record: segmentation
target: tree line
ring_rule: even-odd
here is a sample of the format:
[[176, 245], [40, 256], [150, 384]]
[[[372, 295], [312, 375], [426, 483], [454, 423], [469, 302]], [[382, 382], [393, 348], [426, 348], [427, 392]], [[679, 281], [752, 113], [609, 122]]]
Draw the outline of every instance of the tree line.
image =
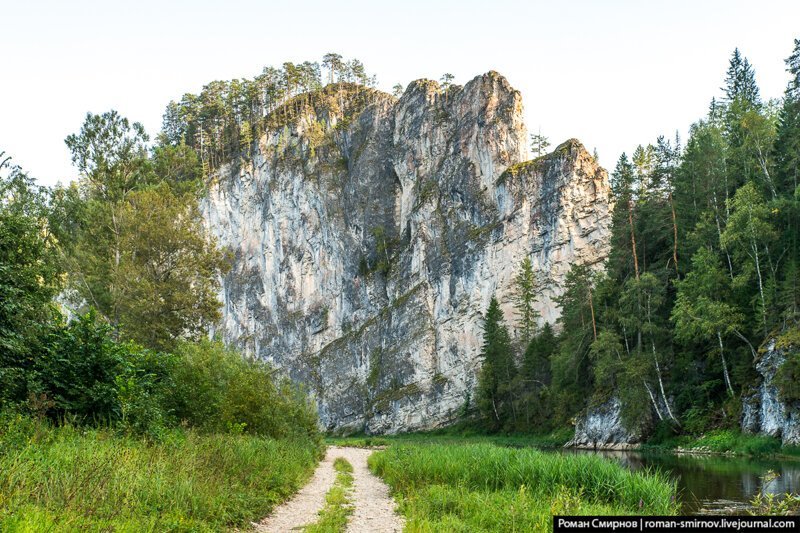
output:
[[207, 337], [210, 325], [220, 319], [219, 280], [230, 267], [230, 258], [204, 233], [198, 202], [204, 184], [202, 164], [196, 152], [184, 144], [151, 146], [142, 126], [112, 111], [98, 115], [88, 114], [80, 130], [65, 139], [80, 178], [70, 184], [49, 189], [39, 187], [22, 169], [0, 156], [0, 409], [0, 413], [13, 411], [58, 422], [107, 425], [126, 432], [158, 438], [171, 427], [181, 426], [214, 432], [247, 432], [275, 437], [317, 435], [316, 410], [298, 386], [279, 376], [266, 363], [250, 360]]
[[[522, 335], [516, 343], [511, 339], [497, 301], [493, 299], [485, 318], [483, 365], [479, 379], [479, 406], [483, 421], [495, 430], [544, 430], [565, 426], [580, 410], [616, 398], [622, 406], [623, 421], [630, 427], [658, 427], [664, 434], [681, 433], [699, 434], [710, 428], [738, 426], [743, 400], [758, 380], [754, 365], [765, 342], [774, 338], [787, 352], [787, 359], [778, 372], [779, 392], [785, 401], [796, 399], [800, 364], [800, 172], [800, 40], [786, 62], [790, 79], [782, 100], [762, 100], [751, 63], [737, 50], [732, 53], [720, 98], [712, 99], [707, 115], [692, 125], [687, 143], [662, 137], [620, 157], [610, 177], [614, 202], [610, 254], [601, 273], [576, 264], [566, 276], [556, 331], [545, 325], [527, 339], [529, 318], [521, 311]], [[529, 293], [525, 280], [530, 266], [526, 259], [516, 282], [515, 301], [519, 312], [520, 294]]]
[[221, 164], [250, 153], [250, 146], [266, 131], [269, 116], [275, 113], [281, 117], [309, 102], [312, 96], [326, 85], [351, 86], [357, 88], [376, 87], [376, 76], [368, 74], [363, 63], [357, 59], [346, 60], [338, 53], [328, 53], [318, 62], [306, 61], [299, 63], [285, 62], [279, 67], [268, 66], [258, 75], [251, 79], [236, 79], [229, 81], [214, 81], [204, 86], [199, 94], [186, 93], [179, 101], [170, 101], [164, 114], [160, 144], [172, 146], [187, 145], [195, 151], [206, 174], [215, 169]]

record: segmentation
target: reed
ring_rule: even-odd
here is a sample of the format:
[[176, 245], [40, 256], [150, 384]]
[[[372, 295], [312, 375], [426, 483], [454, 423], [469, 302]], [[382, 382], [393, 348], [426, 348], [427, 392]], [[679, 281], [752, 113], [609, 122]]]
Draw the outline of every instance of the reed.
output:
[[410, 531], [542, 531], [550, 528], [552, 514], [674, 514], [677, 510], [675, 502], [676, 484], [659, 472], [634, 473], [608, 460], [588, 455], [566, 455], [529, 449], [513, 449], [486, 444], [446, 445], [431, 444], [410, 446], [398, 445], [370, 456], [370, 468], [390, 485], [401, 503], [401, 509], [408, 519]]

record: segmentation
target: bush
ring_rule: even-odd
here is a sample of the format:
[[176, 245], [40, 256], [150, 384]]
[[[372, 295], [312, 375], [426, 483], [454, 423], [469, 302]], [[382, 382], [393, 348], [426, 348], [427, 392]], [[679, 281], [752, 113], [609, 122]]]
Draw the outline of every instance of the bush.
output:
[[209, 431], [241, 431], [278, 438], [298, 434], [317, 437], [317, 418], [315, 408], [307, 399], [303, 390], [289, 380], [276, 375], [276, 371], [264, 362], [246, 359], [236, 352], [226, 348], [219, 342], [205, 340], [197, 343], [185, 343], [179, 346], [172, 379], [174, 386], [172, 401], [175, 416], [183, 423]]
[[239, 353], [213, 341], [185, 342], [179, 344], [176, 354], [156, 352], [133, 344], [114, 341], [112, 328], [91, 312], [67, 324], [57, 323], [51, 326], [47, 341], [30, 368], [0, 368], [0, 384], [14, 380], [21, 381], [28, 397], [27, 408], [30, 413], [59, 421], [68, 420], [78, 424], [113, 425], [132, 433], [158, 437], [166, 428], [180, 424], [208, 432], [247, 433], [279, 438], [293, 436], [318, 438], [316, 409], [308, 400], [303, 390], [289, 380], [281, 377], [266, 363], [243, 358]]
[[134, 348], [132, 346], [115, 343], [110, 335], [110, 327], [99, 322], [95, 314], [91, 312], [66, 325], [56, 324], [48, 336], [46, 345], [34, 362], [32, 392], [46, 395], [54, 402], [49, 414], [57, 418], [63, 418], [66, 414], [76, 417], [81, 421], [100, 421], [111, 422], [120, 418], [121, 412], [116, 383], [117, 377], [125, 371], [125, 359]]
[[124, 371], [115, 378], [123, 427], [138, 433], [156, 436], [175, 420], [171, 415], [171, 396], [174, 386], [173, 376], [177, 359], [174, 355], [145, 350], [133, 350], [125, 360]]
[[45, 346], [34, 362], [32, 372], [28, 373], [30, 379], [28, 406], [31, 411], [48, 415], [55, 420], [69, 418], [80, 423], [122, 424], [125, 428], [140, 433], [156, 431], [168, 423], [167, 392], [172, 389], [171, 377], [174, 356], [151, 351], [130, 343], [120, 343], [113, 340], [111, 327], [101, 322], [93, 311], [67, 324], [59, 323], [52, 326]]

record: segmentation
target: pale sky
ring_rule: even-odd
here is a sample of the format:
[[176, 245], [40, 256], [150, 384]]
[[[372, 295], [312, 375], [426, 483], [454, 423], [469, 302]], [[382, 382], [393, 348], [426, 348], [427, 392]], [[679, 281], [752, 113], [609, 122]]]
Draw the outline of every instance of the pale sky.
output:
[[602, 165], [612, 168], [619, 154], [664, 133], [670, 137], [704, 115], [711, 97], [719, 94], [730, 54], [737, 45], [754, 66], [763, 97], [779, 97], [788, 79], [783, 61], [791, 52], [794, 38], [800, 38], [800, 0], [685, 0], [535, 1], [409, 0], [392, 2], [364, 1], [180, 1], [0, 0], [0, 147], [42, 183], [49, 185], [76, 177], [63, 138], [79, 129], [87, 110], [98, 114], [113, 108], [129, 118], [142, 122], [153, 137], [158, 132], [165, 104], [187, 92], [198, 92], [209, 80], [253, 77], [266, 65], [316, 60], [329, 50], [362, 60], [384, 90], [421, 78], [439, 79], [444, 72], [453, 73], [459, 85], [488, 70], [500, 71], [523, 94], [528, 130], [548, 135], [553, 145], [575, 136], [591, 150], [597, 147]]

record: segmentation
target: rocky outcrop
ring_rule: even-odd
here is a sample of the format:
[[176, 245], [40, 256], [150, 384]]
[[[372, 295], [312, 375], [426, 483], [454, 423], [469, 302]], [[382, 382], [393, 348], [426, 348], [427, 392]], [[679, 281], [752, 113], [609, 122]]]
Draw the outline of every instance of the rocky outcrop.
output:
[[522, 120], [522, 98], [501, 75], [491, 72], [446, 91], [430, 80], [411, 83], [400, 100], [376, 91], [330, 88], [275, 115], [249, 162], [225, 165], [217, 174], [201, 204], [208, 229], [233, 254], [234, 266], [222, 283], [223, 318], [217, 331], [227, 342], [272, 363], [311, 388], [317, 399], [322, 424], [327, 430], [378, 433], [438, 427], [454, 420], [474, 391], [479, 364], [482, 314], [493, 294], [503, 303], [508, 324], [517, 325], [509, 293], [520, 262], [530, 256], [542, 289], [537, 305], [543, 320], [554, 321], [560, 313], [553, 301], [560, 295], [560, 283], [573, 263], [600, 264], [607, 255], [610, 226], [609, 186], [606, 173], [577, 140], [568, 141], [546, 156], [527, 162], [527, 136]]
[[780, 397], [778, 388], [775, 383], [775, 376], [787, 357], [786, 348], [777, 347], [776, 339], [770, 339], [764, 346], [756, 363], [756, 369], [761, 377], [761, 383], [743, 399], [743, 404], [741, 424], [743, 432], [758, 433], [781, 438], [784, 445], [800, 445], [800, 402], [789, 403], [784, 402]]
[[617, 397], [613, 397], [602, 404], [590, 407], [578, 417], [575, 428], [575, 437], [564, 446], [589, 449], [622, 450], [634, 448], [641, 442], [643, 435], [643, 428], [629, 428], [623, 421], [621, 403]]

